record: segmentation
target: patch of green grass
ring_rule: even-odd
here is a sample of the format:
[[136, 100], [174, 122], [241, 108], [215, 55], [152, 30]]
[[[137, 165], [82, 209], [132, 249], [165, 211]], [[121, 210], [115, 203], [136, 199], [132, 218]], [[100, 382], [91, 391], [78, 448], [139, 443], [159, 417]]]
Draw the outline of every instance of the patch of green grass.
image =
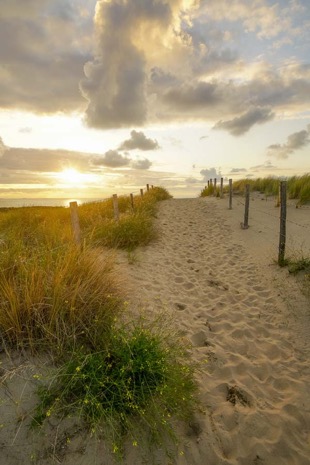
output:
[[184, 346], [184, 340], [175, 334], [164, 334], [156, 321], [152, 328], [137, 324], [131, 331], [119, 327], [112, 330], [113, 335], [104, 350], [90, 353], [80, 350], [72, 355], [57, 372], [48, 387], [41, 388], [40, 393], [41, 401], [34, 418], [34, 423], [42, 424], [46, 418], [52, 415], [65, 416], [76, 415], [82, 418], [90, 430], [103, 430], [110, 445], [111, 452], [122, 455], [124, 441], [129, 438], [133, 445], [143, 449], [166, 444], [169, 437], [172, 442], [178, 441], [173, 426], [176, 419], [189, 421], [197, 404], [196, 392], [197, 388], [194, 378], [195, 369], [189, 358], [189, 348]]
[[156, 238], [156, 233], [152, 217], [141, 213], [134, 213], [136, 214], [125, 215], [121, 216], [118, 222], [113, 220], [102, 222], [102, 224], [98, 225], [92, 236], [92, 240], [95, 244], [108, 247], [117, 247], [132, 250], [138, 246], [146, 245]]

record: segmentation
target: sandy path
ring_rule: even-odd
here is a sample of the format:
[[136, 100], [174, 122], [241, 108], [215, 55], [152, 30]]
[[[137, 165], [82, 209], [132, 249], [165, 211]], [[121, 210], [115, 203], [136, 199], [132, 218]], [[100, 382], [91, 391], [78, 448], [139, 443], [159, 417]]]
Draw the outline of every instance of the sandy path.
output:
[[[130, 268], [131, 280], [143, 305], [152, 311], [168, 308], [175, 312], [175, 323], [183, 330], [194, 345], [194, 357], [199, 360], [208, 360], [205, 371], [201, 376], [200, 383], [206, 414], [199, 417], [201, 431], [196, 439], [189, 439], [185, 455], [178, 463], [196, 465], [245, 464], [300, 465], [309, 463], [310, 418], [309, 409], [309, 340], [309, 307], [301, 310], [302, 326], [298, 320], [298, 308], [292, 312], [292, 302], [282, 288], [288, 273], [272, 264], [269, 247], [274, 244], [271, 238], [258, 248], [255, 228], [250, 232], [235, 227], [242, 210], [235, 204], [233, 212], [228, 212], [226, 204], [215, 199], [182, 199], [162, 202], [158, 218], [158, 226], [161, 233], [159, 241], [141, 252], [137, 263]], [[258, 224], [262, 234], [269, 234], [261, 219]], [[299, 291], [291, 280], [290, 285], [303, 303]], [[308, 317], [308, 328], [305, 327], [306, 312]]]
[[[264, 216], [250, 215], [250, 228], [247, 232], [240, 229], [242, 218], [242, 205], [236, 201], [232, 211], [228, 211], [226, 201], [213, 199], [181, 199], [161, 202], [156, 222], [160, 232], [158, 241], [136, 252], [136, 259], [129, 265], [126, 255], [119, 257], [128, 279], [132, 305], [142, 307], [153, 313], [165, 309], [174, 315], [176, 324], [193, 344], [193, 358], [202, 362], [205, 369], [198, 375], [203, 411], [198, 413], [194, 427], [186, 431], [184, 454], [178, 458], [178, 465], [309, 465], [310, 437], [309, 302], [302, 298], [295, 279], [272, 263], [278, 237], [270, 234], [275, 227]], [[29, 365], [23, 368], [2, 386], [0, 412], [0, 465], [36, 464], [41, 465], [61, 463], [65, 465], [109, 465], [103, 442], [92, 440], [79, 430], [78, 422], [61, 426], [51, 423], [46, 432], [34, 435], [28, 429], [31, 410], [35, 404], [34, 390], [36, 381], [32, 376], [40, 371], [31, 361]], [[308, 231], [310, 212], [305, 210], [298, 218], [305, 226], [305, 237], [298, 236], [304, 247], [310, 245]], [[126, 465], [141, 465], [131, 450]], [[263, 202], [257, 209], [266, 209], [274, 216], [274, 209]], [[159, 465], [168, 465], [170, 461], [162, 460]], [[18, 358], [12, 365], [21, 366]], [[294, 232], [291, 228], [290, 234], [294, 240]]]

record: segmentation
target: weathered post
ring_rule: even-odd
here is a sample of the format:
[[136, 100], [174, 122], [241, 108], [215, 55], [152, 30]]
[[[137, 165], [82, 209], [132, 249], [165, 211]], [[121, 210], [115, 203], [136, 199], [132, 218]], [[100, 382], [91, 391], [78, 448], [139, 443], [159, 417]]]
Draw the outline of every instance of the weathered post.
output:
[[147, 191], [151, 190], [150, 189], [149, 184], [146, 184]]
[[230, 211], [232, 208], [232, 204], [233, 190], [233, 186], [232, 179], [229, 179], [229, 207]]
[[220, 198], [223, 198], [223, 177], [221, 177], [221, 181], [219, 182], [221, 182], [220, 187]]
[[134, 210], [134, 198], [133, 193], [130, 193], [131, 205], [133, 212]]
[[142, 198], [144, 194], [143, 193], [143, 188], [142, 189], [141, 187], [140, 192]]
[[246, 184], [245, 189], [245, 208], [244, 219], [244, 223], [241, 223], [242, 230], [243, 229], [248, 229], [249, 225], [248, 226], [249, 212], [250, 194], [250, 185], [248, 184]]
[[217, 186], [217, 178], [214, 178], [214, 196], [218, 195], [217, 194], [216, 190]]
[[114, 217], [115, 221], [119, 221], [119, 212], [118, 199], [117, 194], [114, 194], [113, 197], [113, 203], [114, 213]]
[[70, 203], [71, 223], [74, 240], [77, 245], [81, 245], [81, 233], [79, 221], [78, 210], [78, 205], [76, 201]]
[[287, 185], [286, 181], [281, 181], [280, 186], [280, 227], [279, 250], [278, 263], [281, 267], [285, 265], [285, 257], [286, 235], [286, 227], [287, 205]]
[[210, 181], [208, 179], [207, 183], [208, 189], [210, 185]]

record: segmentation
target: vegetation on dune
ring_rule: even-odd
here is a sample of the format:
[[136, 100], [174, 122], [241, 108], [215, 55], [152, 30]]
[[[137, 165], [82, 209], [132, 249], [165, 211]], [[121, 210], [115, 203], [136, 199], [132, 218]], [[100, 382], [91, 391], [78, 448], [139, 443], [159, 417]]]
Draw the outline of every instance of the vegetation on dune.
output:
[[195, 368], [189, 360], [189, 353], [179, 335], [172, 333], [171, 328], [161, 319], [148, 324], [139, 321], [130, 329], [118, 326], [112, 330], [110, 339], [104, 349], [99, 352], [87, 352], [83, 348], [73, 353], [70, 358], [53, 375], [48, 387], [42, 387], [40, 391], [40, 401], [32, 424], [43, 424], [46, 419], [52, 415], [63, 417], [74, 415], [80, 417], [87, 428], [94, 432], [103, 431], [113, 453], [119, 457], [123, 456], [123, 449], [126, 438], [135, 446], [141, 446], [141, 453], [152, 446], [167, 446], [177, 442], [172, 423], [177, 419], [189, 421], [197, 403], [195, 394], [197, 389], [194, 379]]
[[143, 195], [134, 198], [134, 210], [129, 197], [119, 197], [119, 222], [114, 219], [113, 204], [111, 200], [87, 204], [78, 208], [83, 240], [83, 248], [73, 244], [70, 209], [34, 207], [5, 210], [0, 212], [0, 335], [6, 348], [28, 349], [34, 353], [45, 351], [54, 356], [55, 367], [51, 369], [51, 377], [42, 379], [39, 391], [40, 401], [34, 416], [33, 424], [44, 424], [46, 418], [52, 415], [62, 418], [68, 415], [77, 415], [90, 430], [103, 431], [117, 457], [122, 455], [122, 445], [126, 439], [134, 445], [148, 448], [150, 444], [168, 446], [166, 437], [175, 442], [174, 423], [176, 419], [189, 419], [196, 404], [194, 374], [195, 368], [191, 363], [189, 349], [168, 323], [162, 319], [147, 323], [145, 319], [137, 318], [129, 325], [125, 318], [127, 306], [123, 296], [122, 283], [115, 269], [114, 251], [108, 251], [107, 247], [121, 247], [129, 250], [148, 243], [156, 236], [153, 219], [156, 214], [157, 202], [171, 197], [165, 189], [155, 188]]
[[[256, 191], [264, 194], [267, 196], [277, 196], [279, 193], [279, 187], [280, 179], [276, 177], [271, 177], [251, 179], [241, 179], [233, 182], [233, 191], [240, 194], [245, 192], [245, 186], [249, 183], [251, 191]], [[309, 173], [302, 176], [295, 176], [287, 178], [287, 185], [288, 195], [289, 199], [297, 199], [299, 204], [304, 204], [310, 202], [310, 177]], [[214, 195], [214, 189], [212, 185], [203, 189], [200, 194], [201, 197], [210, 196]], [[228, 187], [225, 185], [224, 191], [228, 192]]]

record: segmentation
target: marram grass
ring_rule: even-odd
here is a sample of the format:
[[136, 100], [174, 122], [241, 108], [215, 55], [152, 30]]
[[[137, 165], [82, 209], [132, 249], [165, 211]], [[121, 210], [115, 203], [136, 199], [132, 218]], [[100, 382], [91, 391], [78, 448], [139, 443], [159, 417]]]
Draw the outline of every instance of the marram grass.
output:
[[123, 294], [123, 284], [115, 268], [114, 252], [107, 252], [107, 247], [121, 247], [129, 250], [148, 243], [157, 235], [153, 223], [157, 201], [169, 199], [170, 195], [164, 188], [154, 188], [142, 196], [135, 196], [133, 209], [129, 197], [119, 197], [120, 220], [115, 222], [111, 199], [78, 207], [83, 241], [83, 249], [73, 244], [69, 209], [35, 207], [0, 211], [0, 336], [8, 350], [12, 347], [38, 353], [45, 351], [54, 356], [55, 367], [51, 368], [52, 377], [42, 379], [39, 404], [34, 415], [33, 425], [40, 424], [44, 427], [45, 421], [50, 416], [59, 417], [59, 422], [66, 416], [76, 415], [91, 432], [103, 434], [110, 445], [111, 453], [119, 459], [124, 454], [124, 441], [138, 448], [148, 457], [151, 446], [160, 447], [169, 453], [172, 443], [177, 447], [178, 441], [174, 426], [178, 420], [189, 421], [197, 405], [197, 388], [194, 378], [195, 367], [190, 358], [190, 350], [170, 326], [158, 320], [148, 324], [135, 318], [130, 325], [121, 323], [126, 305]]
[[[244, 193], [246, 184], [249, 184], [251, 191], [257, 191], [268, 196], [277, 196], [279, 193], [280, 178], [270, 176], [265, 178], [247, 179], [241, 179], [233, 182], [233, 189], [235, 193]], [[305, 204], [310, 202], [310, 174], [306, 174], [302, 176], [287, 177], [287, 184], [288, 198], [297, 200], [299, 205]], [[214, 187], [210, 186], [202, 190], [200, 194], [201, 197], [210, 196], [214, 196]], [[225, 186], [225, 190], [227, 193], [227, 186]]]

